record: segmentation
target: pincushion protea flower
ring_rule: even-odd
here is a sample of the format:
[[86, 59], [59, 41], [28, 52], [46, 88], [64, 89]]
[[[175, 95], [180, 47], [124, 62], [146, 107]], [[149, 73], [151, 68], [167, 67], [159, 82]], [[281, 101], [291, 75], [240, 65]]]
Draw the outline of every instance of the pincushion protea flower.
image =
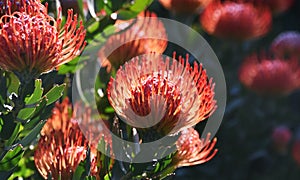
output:
[[273, 41], [271, 45], [271, 49], [274, 54], [280, 57], [291, 57], [295, 56], [299, 58], [300, 58], [300, 33], [296, 31], [285, 31], [287, 32], [280, 33]]
[[277, 58], [274, 59], [265, 57], [260, 58], [255, 55], [250, 56], [246, 58], [246, 59], [239, 69], [239, 78], [242, 84], [243, 84], [248, 88], [261, 94], [271, 94], [276, 95], [274, 94], [282, 95], [291, 93], [294, 90], [300, 87], [300, 70], [298, 61], [295, 59], [290, 59], [286, 60]]
[[202, 8], [206, 7], [212, 0], [159, 0], [159, 1], [166, 9], [176, 12], [174, 13], [179, 13], [190, 14], [195, 13]]
[[60, 65], [70, 61], [82, 51], [85, 44], [84, 40], [85, 32], [83, 25], [80, 22], [80, 26], [77, 30], [77, 15], [73, 15], [72, 9], [69, 11], [65, 26], [61, 28], [61, 19], [56, 20], [50, 16], [46, 16], [43, 14], [30, 15], [24, 12], [15, 12], [10, 15], [5, 15], [1, 17], [0, 22], [0, 67], [7, 71], [12, 71], [21, 76], [25, 74], [29, 74], [34, 77], [40, 74], [51, 70]]
[[200, 21], [204, 30], [209, 34], [214, 35], [218, 37], [231, 39], [244, 40], [255, 38], [262, 36], [268, 32], [271, 28], [272, 18], [271, 11], [267, 8], [263, 6], [256, 6], [250, 2], [239, 1], [235, 2], [227, 0], [221, 2], [220, 0], [216, 0], [211, 3], [206, 7], [204, 11], [200, 17]]
[[0, 16], [11, 14], [16, 11], [22, 12], [26, 12], [26, 13], [31, 15], [42, 14], [47, 15], [47, 8], [38, 0], [0, 0]]
[[139, 130], [153, 131], [158, 136], [163, 136], [169, 133], [176, 133], [183, 129], [194, 125], [210, 116], [216, 107], [214, 97], [214, 86], [211, 78], [209, 81], [206, 72], [203, 67], [195, 62], [193, 69], [188, 62], [188, 55], [186, 60], [180, 57], [179, 62], [174, 59], [165, 58], [161, 55], [155, 54], [146, 54], [142, 56], [133, 58], [117, 71], [116, 78], [111, 78], [107, 89], [109, 102], [115, 110], [119, 117], [127, 123]]
[[[91, 126], [90, 122], [91, 114], [91, 108], [81, 108], [78, 103], [74, 104], [74, 110], [67, 97], [60, 105], [58, 102], [52, 112], [52, 117], [48, 119], [41, 132], [41, 137], [36, 148], [34, 156], [35, 165], [42, 176], [46, 179], [49, 175], [55, 179], [71, 179], [76, 169], [80, 162], [86, 159], [87, 148], [88, 144], [90, 148], [90, 159], [91, 165], [90, 174], [98, 179], [100, 178], [99, 173], [105, 174], [107, 172], [102, 170], [104, 161], [101, 152], [97, 151], [98, 142], [103, 143], [105, 142], [105, 146], [110, 148], [111, 157], [113, 157], [112, 150], [112, 142], [110, 134], [96, 128], [97, 125]], [[81, 128], [83, 123], [87, 123], [88, 128], [84, 127], [82, 132]], [[113, 160], [110, 158], [110, 163], [108, 168], [112, 168]], [[94, 138], [92, 142], [90, 138]], [[78, 122], [80, 122], [80, 128]]]
[[61, 104], [57, 104], [53, 110], [53, 114], [51, 118], [49, 118], [41, 132], [41, 136], [34, 154], [34, 161], [37, 168], [41, 175], [46, 179], [50, 176], [55, 179], [71, 179], [73, 174], [80, 162], [86, 158], [86, 152], [87, 142], [84, 137], [76, 121], [72, 120], [71, 105], [68, 99], [65, 99]]
[[191, 128], [187, 129], [182, 131], [180, 136], [176, 143], [177, 149], [177, 151], [175, 155], [172, 160], [172, 165], [176, 168], [187, 166], [198, 165], [206, 162], [212, 159], [216, 154], [218, 150], [214, 149], [215, 143], [216, 145], [217, 140], [215, 137], [211, 143], [210, 138], [210, 134], [207, 135], [205, 139], [201, 139], [198, 133], [195, 129]]
[[[162, 53], [166, 49], [167, 45], [167, 37], [165, 29], [163, 23], [157, 18], [156, 14], [147, 11], [139, 14], [136, 20], [124, 21], [118, 20], [115, 25], [118, 31], [124, 31], [113, 35], [108, 38], [105, 44], [99, 51], [98, 56], [101, 62], [103, 67], [107, 67], [107, 71], [110, 72], [112, 67], [118, 68], [119, 66], [124, 64], [127, 61], [136, 56], [151, 52]], [[124, 25], [126, 29], [124, 29]]]

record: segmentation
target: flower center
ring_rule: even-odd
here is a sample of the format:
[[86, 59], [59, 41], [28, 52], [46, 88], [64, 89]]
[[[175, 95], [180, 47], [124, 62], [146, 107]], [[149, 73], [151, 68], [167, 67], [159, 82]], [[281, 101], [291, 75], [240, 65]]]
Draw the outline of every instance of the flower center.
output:
[[[167, 75], [164, 76], [158, 73], [153, 73], [153, 74], [142, 76], [138, 81], [139, 85], [132, 89], [131, 92], [132, 98], [128, 101], [132, 109], [137, 115], [144, 116], [148, 115], [151, 112], [151, 103], [155, 103], [156, 100], [154, 96], [155, 95], [161, 96], [164, 100], [163, 104], [157, 103], [155, 104], [159, 104], [162, 106], [157, 109], [152, 110], [153, 111], [160, 109], [165, 108], [166, 112], [161, 120], [165, 120], [167, 118], [171, 118], [175, 120], [178, 120], [181, 108], [180, 103], [181, 105], [181, 95], [176, 85], [168, 79]], [[158, 113], [157, 111], [152, 113]]]

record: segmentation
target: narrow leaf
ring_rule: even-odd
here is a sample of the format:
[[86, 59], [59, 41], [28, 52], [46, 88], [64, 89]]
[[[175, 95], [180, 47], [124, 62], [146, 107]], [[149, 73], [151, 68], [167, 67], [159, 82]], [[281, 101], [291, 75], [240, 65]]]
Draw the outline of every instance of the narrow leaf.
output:
[[63, 92], [66, 85], [64, 84], [60, 85], [56, 85], [45, 94], [45, 98], [46, 97], [48, 101], [46, 105], [52, 104], [52, 103], [56, 101], [62, 96], [62, 92]]
[[25, 147], [29, 145], [30, 145], [31, 142], [37, 138], [37, 136], [40, 132], [46, 122], [46, 120], [42, 120], [41, 123], [40, 121], [38, 125], [37, 123], [37, 126], [26, 136], [19, 142], [23, 147]]
[[7, 152], [4, 156], [0, 162], [0, 169], [4, 171], [8, 171], [15, 167], [18, 164], [24, 153], [24, 151], [20, 145], [18, 146], [15, 147], [15, 148], [8, 151]]
[[25, 99], [25, 102], [28, 106], [28, 104], [32, 104], [35, 103], [40, 100], [43, 93], [42, 83], [41, 79], [36, 79], [35, 82], [35, 88], [32, 95], [29, 97]]

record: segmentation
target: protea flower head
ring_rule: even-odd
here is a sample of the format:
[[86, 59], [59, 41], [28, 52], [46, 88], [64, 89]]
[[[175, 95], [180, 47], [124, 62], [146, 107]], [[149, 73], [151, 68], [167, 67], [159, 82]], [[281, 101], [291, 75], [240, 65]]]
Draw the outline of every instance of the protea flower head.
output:
[[209, 4], [201, 15], [200, 17], [200, 21], [204, 30], [208, 33], [218, 37], [230, 39], [241, 40], [246, 40], [250, 39], [257, 38], [266, 34], [270, 30], [272, 22], [272, 16], [271, 12], [267, 7], [263, 6], [255, 6], [252, 2], [236, 1], [232, 1], [226, 0], [221, 2], [220, 0], [216, 0]]
[[0, 0], [0, 17], [4, 15], [8, 15], [11, 14], [16, 11], [22, 12], [26, 12], [26, 13], [31, 15], [42, 14], [47, 15], [47, 8], [38, 0]]
[[80, 22], [80, 26], [77, 30], [77, 15], [73, 15], [72, 9], [69, 11], [65, 26], [61, 27], [61, 19], [55, 19], [47, 15], [47, 16], [41, 13], [34, 15], [27, 14], [26, 12], [14, 12], [13, 14], [3, 15], [0, 20], [0, 67], [5, 70], [14, 72], [21, 77], [29, 74], [34, 77], [51, 70], [60, 65], [70, 61], [76, 56], [80, 54], [85, 44], [84, 38], [85, 36], [85, 31], [83, 26]]
[[79, 128], [78, 123], [72, 119], [71, 105], [67, 98], [60, 104], [56, 104], [56, 106], [53, 110], [53, 114], [51, 118], [49, 118], [41, 132], [41, 136], [34, 154], [34, 161], [37, 168], [41, 175], [46, 179], [49, 177], [56, 179], [71, 179], [73, 174], [80, 162], [84, 160], [86, 157], [87, 142]]
[[164, 52], [167, 46], [167, 35], [163, 24], [157, 17], [155, 13], [150, 12], [146, 11], [139, 14], [136, 20], [124, 21], [118, 20], [115, 25], [118, 31], [123, 31], [110, 36], [107, 40], [105, 44], [99, 51], [98, 56], [101, 62], [103, 67], [107, 67], [107, 71], [110, 72], [113, 65], [117, 69], [127, 61], [136, 56], [152, 52], [160, 53]]
[[189, 14], [197, 13], [200, 9], [205, 7], [213, 0], [159, 0], [160, 3], [167, 9], [176, 13]]
[[283, 95], [288, 94], [300, 87], [300, 73], [299, 64], [296, 59], [283, 59], [277, 58], [259, 57], [256, 55], [251, 55], [245, 59], [241, 66], [239, 70], [239, 80], [248, 88], [256, 92], [261, 94], [272, 95]]
[[205, 139], [201, 138], [200, 138], [198, 133], [195, 129], [191, 128], [187, 129], [182, 131], [181, 134], [176, 143], [177, 149], [176, 153], [172, 160], [172, 164], [177, 168], [181, 167], [186, 166], [198, 165], [206, 162], [212, 159], [216, 154], [218, 150], [213, 148], [218, 140], [215, 137], [211, 142], [210, 139], [210, 134], [207, 135]]
[[280, 33], [273, 41], [271, 45], [271, 51], [276, 55], [279, 57], [295, 57], [293, 56], [300, 58], [300, 33], [296, 31], [285, 31], [287, 32]]
[[195, 62], [193, 69], [188, 62], [188, 55], [185, 61], [181, 56], [177, 62], [174, 55], [173, 60], [166, 58], [159, 54], [146, 54], [140, 57], [133, 58], [117, 71], [115, 79], [111, 78], [107, 89], [109, 102], [115, 110], [119, 117], [128, 124], [143, 132], [153, 132], [159, 137], [169, 134], [176, 133], [185, 128], [190, 127], [209, 117], [216, 108], [214, 97], [214, 86], [212, 79], [208, 79], [206, 72], [203, 67]]

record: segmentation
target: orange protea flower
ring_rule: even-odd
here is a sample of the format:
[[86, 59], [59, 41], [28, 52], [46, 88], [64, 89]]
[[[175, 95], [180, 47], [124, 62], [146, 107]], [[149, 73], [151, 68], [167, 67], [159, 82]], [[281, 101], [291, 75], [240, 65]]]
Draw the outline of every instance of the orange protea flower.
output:
[[210, 160], [214, 157], [218, 150], [217, 149], [213, 149], [217, 141], [215, 137], [211, 143], [210, 138], [210, 134], [207, 135], [205, 139], [201, 139], [198, 133], [195, 129], [191, 128], [187, 129], [182, 131], [180, 136], [176, 143], [177, 149], [177, 151], [175, 155], [172, 160], [172, 165], [176, 168], [186, 166], [198, 165], [206, 162]]
[[71, 179], [73, 174], [80, 162], [86, 158], [86, 150], [87, 142], [84, 137], [76, 121], [73, 120], [72, 117], [71, 105], [68, 99], [65, 99], [61, 104], [57, 104], [53, 110], [53, 115], [48, 120], [41, 132], [41, 136], [34, 154], [34, 161], [37, 168], [41, 175], [46, 179], [50, 176], [55, 179]]
[[240, 1], [235, 2], [226, 0], [227, 1], [221, 2], [220, 0], [216, 0], [211, 3], [206, 7], [204, 11], [200, 17], [200, 21], [204, 30], [208, 33], [222, 38], [234, 39], [241, 40], [245, 40], [259, 37], [265, 34], [270, 30], [272, 19], [271, 11], [267, 8], [263, 6], [254, 6], [254, 4], [250, 2], [246, 2]]
[[85, 32], [83, 25], [81, 23], [78, 29], [76, 27], [78, 22], [77, 19], [77, 15], [73, 15], [72, 9], [69, 11], [65, 26], [61, 28], [61, 19], [56, 20], [53, 18], [40, 13], [33, 16], [23, 12], [15, 12], [10, 15], [5, 15], [1, 17], [0, 22], [0, 67], [5, 70], [14, 72], [21, 77], [28, 74], [34, 77], [40, 74], [51, 70], [60, 65], [72, 60], [76, 56], [80, 54], [85, 44], [84, 40]]
[[201, 9], [202, 8], [206, 7], [212, 0], [159, 0], [160, 3], [167, 9], [175, 12], [178, 13], [190, 14], [195, 13]]
[[154, 54], [145, 54], [144, 56], [133, 58], [117, 71], [116, 78], [111, 78], [107, 89], [109, 102], [115, 110], [120, 118], [139, 130], [153, 130], [159, 136], [163, 136], [169, 133], [176, 133], [185, 128], [190, 127], [205, 119], [211, 115], [215, 108], [216, 101], [214, 99], [214, 86], [211, 79], [209, 80], [203, 67], [195, 62], [193, 69], [188, 62], [188, 55], [186, 60], [180, 57], [178, 63], [173, 57], [173, 61], [160, 55]]
[[[66, 98], [61, 104], [57, 103], [52, 113], [53, 115], [48, 120], [41, 132], [41, 137], [39, 141], [34, 155], [35, 165], [43, 177], [46, 178], [51, 174], [54, 179], [58, 179], [60, 175], [62, 179], [70, 179], [75, 171], [80, 162], [86, 159], [87, 145], [89, 145], [90, 149], [91, 175], [99, 179], [99, 172], [106, 174], [106, 172], [101, 172], [103, 161], [101, 152], [97, 152], [97, 146], [99, 141], [102, 140], [101, 143], [105, 142], [105, 146], [110, 148], [111, 156], [113, 159], [112, 146], [112, 142], [110, 133], [105, 131], [99, 126], [99, 122], [91, 124], [91, 109], [86, 107], [82, 109], [79, 103], [75, 104], [73, 111], [68, 98]], [[108, 168], [112, 168], [113, 160], [110, 158], [110, 163]], [[79, 128], [79, 122], [81, 123]]]
[[291, 57], [295, 56], [299, 58], [300, 58], [300, 33], [296, 31], [288, 31], [286, 32], [280, 33], [273, 41], [271, 45], [271, 49], [274, 54], [280, 57]]
[[265, 58], [259, 58], [255, 55], [251, 55], [253, 56], [248, 57], [241, 66], [239, 70], [239, 78], [242, 84], [243, 84], [248, 88], [262, 94], [288, 94], [294, 90], [300, 87], [300, 70], [298, 61], [295, 59], [291, 59], [287, 60], [275, 58], [276, 59], [269, 58], [263, 57]]
[[[157, 18], [156, 14], [148, 12], [143, 12], [138, 15], [136, 22], [134, 20], [126, 21], [122, 21], [118, 20], [115, 25], [118, 31], [122, 31], [109, 37], [106, 42], [104, 46], [99, 50], [98, 57], [102, 62], [102, 66], [107, 67], [107, 71], [110, 72], [112, 67], [118, 68], [119, 66], [124, 64], [127, 61], [136, 56], [151, 52], [162, 53], [166, 49], [167, 45], [167, 37], [165, 29], [163, 23]], [[124, 29], [124, 25], [127, 29]]]
[[0, 0], [0, 16], [11, 14], [16, 11], [26, 12], [26, 13], [31, 15], [42, 14], [47, 15], [47, 8], [38, 0]]

